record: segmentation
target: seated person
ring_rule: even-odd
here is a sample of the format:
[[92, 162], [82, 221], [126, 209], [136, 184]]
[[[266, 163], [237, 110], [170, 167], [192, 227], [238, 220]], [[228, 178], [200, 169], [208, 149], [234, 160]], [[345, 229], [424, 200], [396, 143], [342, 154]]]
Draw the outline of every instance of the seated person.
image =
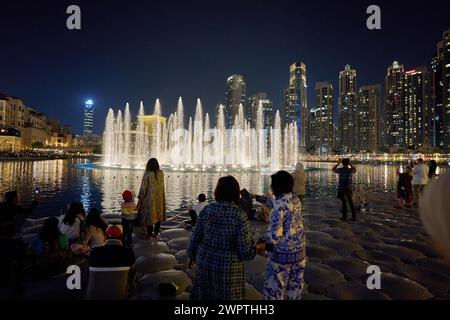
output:
[[105, 268], [126, 267], [131, 267], [129, 274], [128, 287], [129, 289], [131, 287], [134, 281], [135, 269], [134, 271], [135, 260], [135, 256], [132, 248], [122, 246], [121, 238], [123, 234], [121, 226], [115, 225], [110, 225], [106, 231], [106, 236], [107, 240], [104, 246], [94, 248], [91, 252], [89, 259], [89, 267]]
[[203, 194], [199, 194], [198, 198], [197, 203], [193, 205], [189, 205], [188, 209], [191, 217], [191, 220], [186, 222], [192, 225], [195, 225], [198, 216], [205, 206], [207, 205], [206, 200], [206, 195], [202, 193]]
[[137, 215], [136, 204], [134, 201], [132, 192], [128, 190], [125, 190], [122, 195], [124, 201], [121, 205], [122, 217], [122, 224], [124, 232], [124, 236], [123, 237], [124, 241], [124, 245], [131, 246], [132, 242], [132, 237], [134, 221]]
[[31, 252], [35, 258], [34, 275], [38, 278], [46, 278], [66, 272], [65, 271], [69, 264], [70, 255], [68, 237], [59, 231], [58, 226], [59, 222], [57, 217], [51, 217], [46, 220], [38, 237], [34, 240], [30, 246]]
[[71, 249], [75, 254], [79, 254], [88, 255], [92, 249], [96, 247], [103, 246], [106, 241], [105, 234], [108, 224], [106, 220], [101, 216], [101, 212], [96, 208], [92, 208], [89, 212], [86, 219], [86, 229], [82, 236], [82, 243], [75, 243], [71, 245]]
[[81, 235], [84, 230], [85, 216], [85, 211], [82, 202], [72, 202], [69, 206], [65, 215], [61, 217], [59, 225], [59, 229], [62, 233], [66, 235], [69, 241], [69, 244], [77, 243], [81, 241]]

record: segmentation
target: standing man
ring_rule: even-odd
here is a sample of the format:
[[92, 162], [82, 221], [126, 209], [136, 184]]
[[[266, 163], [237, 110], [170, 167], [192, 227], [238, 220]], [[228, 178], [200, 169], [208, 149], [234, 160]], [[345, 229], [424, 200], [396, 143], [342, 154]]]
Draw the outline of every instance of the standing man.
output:
[[347, 221], [347, 201], [349, 205], [352, 213], [352, 221], [356, 221], [356, 212], [353, 201], [352, 196], [352, 177], [355, 172], [356, 174], [356, 168], [350, 164], [350, 159], [346, 158], [342, 160], [342, 167], [338, 168], [341, 162], [339, 161], [333, 168], [333, 172], [339, 175], [338, 197], [342, 202], [342, 216], [341, 220]]
[[428, 179], [429, 168], [424, 162], [422, 158], [418, 158], [412, 170], [413, 172], [412, 184], [413, 190], [413, 204], [416, 208], [419, 204], [419, 199], [422, 192], [425, 186], [428, 182], [429, 178]]

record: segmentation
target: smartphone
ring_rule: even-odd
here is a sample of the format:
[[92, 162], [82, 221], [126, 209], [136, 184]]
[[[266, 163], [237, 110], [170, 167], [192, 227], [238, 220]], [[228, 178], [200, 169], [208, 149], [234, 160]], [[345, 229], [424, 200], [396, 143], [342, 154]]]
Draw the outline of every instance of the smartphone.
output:
[[34, 191], [34, 195], [38, 195], [40, 193], [40, 189], [38, 188], [37, 187]]
[[251, 193], [249, 193], [245, 188], [240, 191], [240, 195], [245, 199], [249, 201], [253, 200], [252, 199], [252, 197]]

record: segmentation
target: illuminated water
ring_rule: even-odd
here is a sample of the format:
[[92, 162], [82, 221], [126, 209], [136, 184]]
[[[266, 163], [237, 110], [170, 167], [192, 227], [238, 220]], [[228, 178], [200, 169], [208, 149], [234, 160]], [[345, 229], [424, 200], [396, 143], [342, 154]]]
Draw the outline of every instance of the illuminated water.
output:
[[[24, 202], [29, 202], [34, 189], [39, 186], [42, 196], [42, 201], [38, 208], [38, 214], [59, 214], [64, 207], [71, 201], [82, 201], [87, 208], [96, 207], [101, 209], [105, 212], [119, 212], [122, 190], [129, 189], [138, 192], [143, 171], [138, 170], [106, 168], [91, 165], [82, 160], [49, 160], [47, 161], [0, 162], [0, 195], [9, 190], [16, 189], [20, 191]], [[219, 177], [226, 174], [231, 174], [235, 176], [242, 186], [252, 192], [259, 193], [267, 191], [269, 187], [271, 171], [265, 171], [205, 172], [170, 171], [166, 170], [165, 174], [167, 206], [169, 210], [177, 209], [196, 197], [201, 192], [207, 193], [208, 199], [212, 199], [215, 185]], [[368, 165], [357, 165], [358, 172], [354, 178], [355, 183], [363, 184], [366, 190], [390, 192], [395, 191], [396, 177], [395, 172], [397, 167], [389, 165], [372, 166]], [[331, 170], [333, 163], [305, 163], [307, 170], [307, 197], [334, 196], [336, 191], [336, 176]], [[448, 168], [441, 168], [441, 173], [449, 172]]]

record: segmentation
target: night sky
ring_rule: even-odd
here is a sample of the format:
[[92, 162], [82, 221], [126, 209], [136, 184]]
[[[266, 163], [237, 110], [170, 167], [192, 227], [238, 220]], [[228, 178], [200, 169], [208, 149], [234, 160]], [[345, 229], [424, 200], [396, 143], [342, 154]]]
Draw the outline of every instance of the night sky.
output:
[[[395, 59], [409, 68], [424, 65], [428, 67], [444, 31], [450, 27], [450, 0], [410, 1], [299, 1], [252, 0], [202, 1], [107, 1], [103, 0], [77, 1], [8, 1], [0, 0], [0, 93], [22, 97], [27, 105], [73, 126], [75, 134], [82, 131], [82, 103], [87, 97], [95, 100], [95, 132], [102, 132], [108, 107], [123, 108], [126, 102], [131, 102], [133, 114], [137, 112], [139, 101], [143, 100], [148, 113], [152, 111], [155, 99], [160, 97], [164, 115], [175, 111], [178, 96], [182, 96], [187, 114], [193, 113], [197, 96], [201, 98], [206, 111], [212, 112], [217, 102], [225, 102], [225, 80], [232, 73], [243, 74], [247, 84], [247, 95], [265, 90], [281, 112], [282, 92], [288, 83], [289, 64], [297, 60], [304, 62], [307, 67], [309, 108], [314, 104], [314, 85], [316, 81], [332, 81], [337, 98], [339, 72], [347, 63], [356, 68], [358, 85], [383, 83], [386, 69]], [[80, 5], [82, 13], [82, 31], [71, 31], [66, 28], [66, 7], [71, 4]], [[382, 30], [371, 31], [366, 28], [366, 7], [372, 4], [380, 5], [382, 12]]]

